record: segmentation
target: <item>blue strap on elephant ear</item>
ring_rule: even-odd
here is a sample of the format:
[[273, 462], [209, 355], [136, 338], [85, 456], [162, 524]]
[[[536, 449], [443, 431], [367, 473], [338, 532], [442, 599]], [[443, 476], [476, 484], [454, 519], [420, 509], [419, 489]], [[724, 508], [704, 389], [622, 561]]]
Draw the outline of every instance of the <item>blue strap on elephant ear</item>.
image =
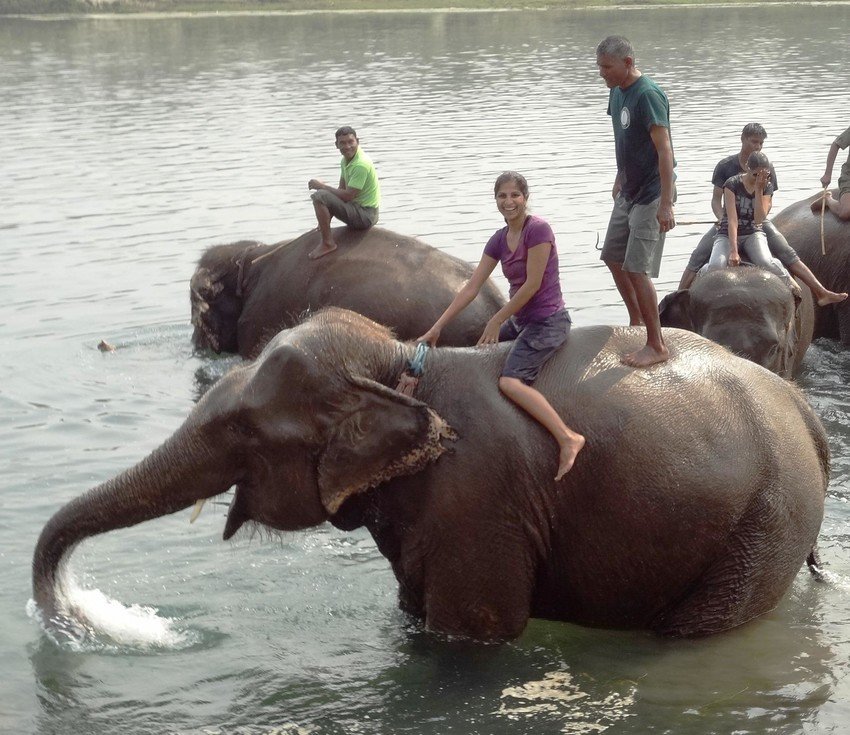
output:
[[400, 393], [412, 397], [418, 385], [420, 378], [424, 372], [424, 361], [430, 346], [426, 342], [418, 343], [413, 357], [407, 363], [407, 367], [400, 377], [396, 389]]
[[408, 361], [408, 372], [414, 377], [419, 378], [423, 374], [425, 358], [429, 349], [429, 345], [425, 342], [421, 342], [417, 344], [413, 358]]

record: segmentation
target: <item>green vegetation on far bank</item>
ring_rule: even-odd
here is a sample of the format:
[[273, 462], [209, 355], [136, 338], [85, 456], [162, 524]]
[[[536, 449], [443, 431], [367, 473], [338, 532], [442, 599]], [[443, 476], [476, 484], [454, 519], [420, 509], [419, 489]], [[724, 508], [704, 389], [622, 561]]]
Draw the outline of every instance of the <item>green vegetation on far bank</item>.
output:
[[[576, 8], [594, 6], [684, 4], [752, 4], [754, 0], [0, 0], [0, 15], [58, 15], [169, 13], [205, 13], [331, 11], [422, 10], [451, 9], [486, 10]], [[776, 2], [784, 0], [765, 0]]]

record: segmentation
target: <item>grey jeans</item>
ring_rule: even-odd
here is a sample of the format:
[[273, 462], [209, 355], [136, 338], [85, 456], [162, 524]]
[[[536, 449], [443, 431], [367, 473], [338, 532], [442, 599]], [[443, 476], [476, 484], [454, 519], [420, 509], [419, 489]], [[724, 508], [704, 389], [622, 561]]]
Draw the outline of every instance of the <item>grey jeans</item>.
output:
[[[771, 253], [787, 268], [801, 259], [791, 247], [783, 235], [768, 219], [762, 225], [767, 238], [767, 245]], [[685, 269], [697, 272], [708, 263], [711, 256], [715, 238], [718, 229], [713, 225], [702, 237], [697, 246], [692, 253]]]

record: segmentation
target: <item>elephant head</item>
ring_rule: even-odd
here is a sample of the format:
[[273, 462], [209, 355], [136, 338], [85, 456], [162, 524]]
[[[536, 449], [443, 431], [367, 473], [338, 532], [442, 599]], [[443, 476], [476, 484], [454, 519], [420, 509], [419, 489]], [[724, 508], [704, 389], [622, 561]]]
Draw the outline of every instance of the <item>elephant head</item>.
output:
[[217, 353], [223, 352], [238, 352], [238, 322], [243, 306], [243, 281], [249, 261], [268, 251], [270, 247], [256, 241], [240, 241], [232, 244], [214, 246], [205, 251], [190, 281], [191, 321], [194, 328], [192, 340], [197, 349], [210, 349]]
[[811, 338], [811, 297], [809, 293], [790, 289], [782, 279], [762, 269], [748, 266], [711, 271], [700, 275], [689, 289], [670, 293], [658, 304], [662, 325], [693, 331], [786, 378], [791, 378], [799, 367]]
[[[71, 616], [63, 606], [64, 595], [57, 570], [76, 544], [88, 537], [178, 511], [236, 486], [223, 534], [227, 540], [248, 520], [282, 531], [312, 527], [334, 516], [348, 498], [394, 477], [417, 472], [444, 453], [443, 438], [454, 438], [451, 430], [431, 408], [372, 380], [377, 357], [390, 374], [399, 374], [405, 365], [404, 347], [390, 340], [389, 331], [351, 312], [328, 310], [293, 329], [280, 333], [266, 348], [258, 360], [229, 372], [203, 397], [176, 434], [137, 465], [65, 505], [49, 520], [39, 539], [33, 559], [33, 595], [46, 621], [59, 625]], [[334, 325], [362, 321], [355, 330], [340, 330], [329, 340]]]

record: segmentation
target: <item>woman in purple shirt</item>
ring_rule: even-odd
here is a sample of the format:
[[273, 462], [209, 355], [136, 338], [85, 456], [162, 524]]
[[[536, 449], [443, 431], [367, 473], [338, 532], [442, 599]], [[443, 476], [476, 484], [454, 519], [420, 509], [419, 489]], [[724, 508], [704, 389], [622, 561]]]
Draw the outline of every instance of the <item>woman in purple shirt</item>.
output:
[[559, 280], [558, 260], [553, 231], [545, 220], [527, 213], [528, 186], [524, 176], [508, 170], [497, 178], [494, 189], [497, 208], [507, 224], [491, 237], [473, 274], [438, 320], [418, 341], [436, 345], [443, 327], [472, 302], [499, 262], [510, 285], [510, 300], [488, 322], [477, 345], [514, 340], [498, 382], [500, 390], [545, 427], [554, 437], [560, 448], [558, 469], [554, 479], [559, 480], [572, 466], [577, 455], [585, 443], [585, 438], [568, 427], [543, 395], [531, 386], [543, 365], [566, 340], [570, 331], [571, 321], [563, 301]]

